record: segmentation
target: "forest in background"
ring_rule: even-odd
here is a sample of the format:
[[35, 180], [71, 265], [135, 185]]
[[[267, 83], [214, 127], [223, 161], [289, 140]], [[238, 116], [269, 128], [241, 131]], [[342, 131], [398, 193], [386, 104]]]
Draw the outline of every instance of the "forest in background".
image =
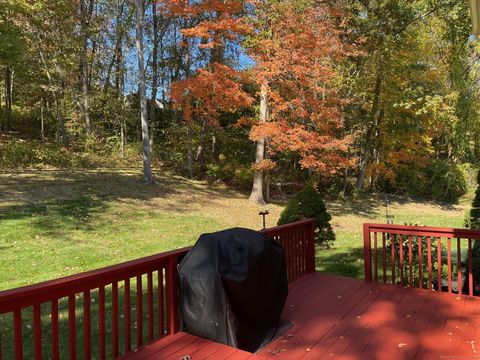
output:
[[140, 166], [143, 160], [147, 183], [155, 181], [149, 174], [150, 163], [185, 176], [219, 181], [252, 191], [251, 199], [259, 204], [269, 200], [270, 191], [296, 191], [312, 176], [324, 194], [351, 194], [358, 191], [377, 191], [443, 201], [455, 201], [467, 191], [469, 178], [480, 161], [479, 44], [471, 35], [470, 11], [465, 0], [348, 0], [328, 1], [306, 0], [172, 0], [168, 1], [120, 0], [0, 0], [0, 165], [1, 169]]

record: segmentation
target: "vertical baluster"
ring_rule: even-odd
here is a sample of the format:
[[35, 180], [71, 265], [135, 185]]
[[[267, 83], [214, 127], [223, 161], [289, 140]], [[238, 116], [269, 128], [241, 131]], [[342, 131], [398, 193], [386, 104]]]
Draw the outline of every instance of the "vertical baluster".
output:
[[136, 342], [137, 348], [143, 344], [143, 305], [142, 300], [143, 302], [142, 285], [142, 276], [138, 275], [136, 278], [136, 330], [137, 328], [136, 335]]
[[68, 308], [69, 330], [69, 339], [68, 337], [69, 345], [69, 359], [71, 360], [75, 360], [76, 358], [76, 333], [75, 310], [75, 295], [70, 295], [68, 298]]
[[84, 360], [91, 360], [91, 295], [89, 290], [84, 292], [83, 299], [83, 313], [84, 321], [83, 325], [84, 339]]
[[105, 316], [105, 287], [101, 286], [99, 289], [99, 356], [100, 360], [105, 360], [106, 354], [106, 347]]
[[403, 245], [403, 236], [401, 233], [399, 236], [399, 264], [400, 278], [401, 284], [403, 287], [404, 283], [404, 264]]
[[[279, 236], [278, 239], [279, 243], [280, 242], [284, 249], [284, 254], [287, 270], [287, 276], [289, 283], [291, 278], [289, 264], [289, 258], [288, 243], [284, 240], [284, 236]], [[168, 316], [167, 318], [167, 323], [168, 321]], [[168, 324], [167, 327], [168, 329]]]
[[382, 233], [382, 249], [383, 255], [382, 253], [383, 271], [383, 283], [386, 283], [386, 245], [386, 238], [385, 233]]
[[152, 341], [154, 337], [154, 326], [153, 305], [153, 274], [154, 273], [150, 272], [147, 275], [147, 280], [148, 312], [148, 337], [149, 341]]
[[427, 237], [427, 254], [428, 260], [427, 258], [428, 264], [428, 289], [431, 290], [432, 290], [432, 263], [431, 244], [431, 236]]
[[295, 280], [297, 280], [300, 276], [299, 271], [299, 267], [298, 263], [299, 257], [298, 238], [298, 232], [295, 228], [292, 233], [293, 242], [294, 248], [294, 264]]
[[472, 259], [472, 239], [468, 239], [468, 275], [469, 291], [469, 295], [472, 296], [473, 296], [473, 284]]
[[300, 260], [300, 270], [302, 277], [305, 273], [306, 275], [305, 264], [306, 254], [305, 249], [305, 245], [304, 247], [306, 236], [306, 228], [304, 225], [303, 227], [299, 229], [300, 233], [299, 240], [299, 246], [301, 255]]
[[304, 274], [307, 274], [308, 272], [308, 248], [307, 244], [309, 233], [310, 229], [309, 231], [310, 226], [308, 224], [304, 229], [304, 236], [302, 242], [303, 246], [304, 266]]
[[40, 304], [36, 304], [33, 308], [33, 327], [34, 337], [35, 359], [37, 360], [41, 360], [42, 358], [42, 332], [41, 313]]
[[293, 277], [294, 281], [297, 279], [296, 259], [297, 258], [296, 249], [296, 238], [295, 229], [292, 229], [290, 237], [291, 238], [292, 250], [293, 259], [292, 264]]
[[457, 288], [458, 294], [462, 294], [463, 281], [462, 276], [461, 256], [461, 242], [460, 238], [457, 238]]
[[374, 232], [374, 276], [375, 282], [378, 282], [378, 256], [377, 249], [378, 233], [376, 232]]
[[303, 229], [303, 227], [302, 226], [301, 228], [297, 229], [297, 247], [299, 256], [298, 257], [298, 269], [299, 277], [300, 277], [304, 274], [303, 269], [303, 262], [304, 254], [302, 250]]
[[417, 236], [418, 250], [418, 257], [419, 273], [418, 286], [419, 288], [423, 288], [423, 263], [422, 244], [422, 238], [421, 236]]
[[442, 291], [442, 248], [441, 239], [439, 236], [437, 239], [437, 277], [438, 287], [438, 291]]
[[0, 360], [2, 360], [2, 334], [1, 336], [2, 332], [2, 319], [0, 315]]
[[130, 278], [126, 278], [124, 284], [124, 329], [125, 343], [124, 345], [125, 353], [131, 352], [131, 311], [130, 300], [131, 302], [130, 295]]
[[58, 300], [54, 300], [51, 304], [51, 315], [52, 337], [52, 359], [54, 360], [58, 360], [59, 358], [59, 334], [58, 313]]
[[284, 239], [287, 251], [287, 261], [288, 277], [288, 281], [289, 283], [293, 281], [292, 261], [292, 247], [291, 242], [290, 235], [287, 231], [287, 233], [285, 233], [283, 237]]
[[414, 286], [413, 277], [413, 259], [412, 246], [412, 242], [413, 240], [411, 235], [409, 235], [408, 240], [408, 248], [409, 266], [409, 286], [412, 287]]
[[452, 291], [452, 282], [451, 255], [451, 238], [448, 238], [447, 241], [447, 257], [448, 275], [448, 292], [451, 293]]
[[15, 360], [22, 360], [23, 358], [23, 345], [22, 330], [22, 326], [21, 309], [18, 309], [14, 311], [14, 340], [15, 356]]
[[118, 282], [114, 281], [112, 284], [112, 314], [111, 312], [112, 320], [112, 356], [115, 358], [119, 356], [119, 316], [118, 293]]
[[394, 284], [396, 283], [395, 264], [395, 241], [396, 235], [394, 234], [390, 234], [391, 244], [391, 272], [392, 284]]
[[295, 246], [293, 236], [294, 238], [294, 233], [291, 229], [288, 234], [288, 239], [290, 246], [290, 253], [289, 266], [291, 269], [291, 276], [290, 281], [294, 282], [296, 278], [295, 265], [294, 260], [295, 262]]
[[163, 284], [164, 274], [163, 267], [158, 270], [157, 288], [158, 296], [158, 330], [159, 336], [160, 338], [164, 336], [165, 332], [164, 313], [164, 288]]
[[178, 289], [176, 268], [178, 259], [175, 257], [171, 257], [168, 261], [167, 273], [166, 280], [166, 296], [167, 306], [166, 304], [167, 312], [167, 322], [168, 334], [175, 334], [178, 330], [178, 298], [177, 293]]

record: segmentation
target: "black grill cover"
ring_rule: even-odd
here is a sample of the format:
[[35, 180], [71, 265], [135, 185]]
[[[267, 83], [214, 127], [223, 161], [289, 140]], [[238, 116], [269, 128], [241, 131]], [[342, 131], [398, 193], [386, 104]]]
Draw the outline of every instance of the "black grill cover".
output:
[[182, 331], [247, 351], [254, 352], [272, 340], [276, 331], [288, 292], [288, 286], [283, 247], [275, 241], [253, 230], [240, 228], [235, 228], [214, 233], [201, 235], [194, 246], [181, 262], [179, 266], [180, 290], [180, 314]]

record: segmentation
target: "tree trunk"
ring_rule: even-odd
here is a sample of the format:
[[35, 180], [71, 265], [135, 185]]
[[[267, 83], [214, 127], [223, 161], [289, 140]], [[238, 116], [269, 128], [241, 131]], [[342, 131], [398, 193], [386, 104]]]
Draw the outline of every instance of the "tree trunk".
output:
[[218, 159], [218, 154], [217, 156], [218, 148], [218, 142], [215, 132], [215, 130], [213, 130], [212, 135], [211, 151], [212, 161], [211, 159], [212, 164], [216, 163]]
[[124, 159], [125, 155], [125, 126], [123, 121], [122, 120], [120, 127], [120, 138], [121, 142], [120, 146], [121, 158]]
[[264, 199], [266, 203], [269, 203], [270, 201], [270, 185], [271, 181], [270, 172], [269, 170], [266, 170], [264, 176], [265, 181], [264, 186]]
[[42, 96], [40, 103], [40, 113], [41, 131], [41, 140], [44, 141], [45, 141], [44, 123], [44, 112], [45, 104], [45, 100]]
[[46, 56], [41, 47], [41, 39], [38, 33], [35, 33], [37, 40], [37, 48], [48, 82], [52, 95], [54, 101], [56, 118], [57, 122], [57, 127], [55, 137], [57, 143], [61, 143], [65, 141], [66, 132], [65, 131], [65, 125], [64, 120], [61, 114], [60, 104], [57, 92], [54, 89], [53, 79], [48, 65]]
[[202, 125], [201, 133], [200, 135], [199, 144], [197, 148], [196, 156], [196, 160], [199, 165], [200, 170], [201, 172], [205, 171], [206, 167], [205, 162], [205, 151], [206, 141], [208, 126], [207, 120], [204, 119]]
[[[249, 200], [259, 205], [265, 205], [265, 201], [263, 195], [263, 171], [259, 170], [255, 170], [252, 189]], [[266, 84], [262, 84], [261, 88], [260, 105], [260, 122], [265, 123], [268, 119], [268, 89]], [[256, 157], [255, 161], [257, 165], [264, 160], [265, 150], [265, 138], [263, 137], [257, 140], [256, 149]]]
[[187, 134], [188, 140], [187, 138], [188, 144], [187, 143], [188, 149], [188, 161], [187, 165], [188, 175], [191, 180], [193, 177], [193, 145], [192, 136], [193, 138], [192, 129], [193, 131], [191, 121], [188, 121], [187, 128]]
[[12, 109], [12, 92], [13, 88], [12, 73], [10, 66], [7, 65], [5, 69], [5, 78], [6, 100], [6, 130], [8, 131], [12, 129], [13, 118]]
[[381, 93], [382, 89], [383, 73], [383, 67], [381, 64], [378, 70], [377, 69], [377, 74], [373, 101], [370, 116], [371, 122], [369, 127], [367, 131], [365, 142], [365, 149], [364, 153], [363, 158], [360, 163], [360, 167], [359, 174], [357, 178], [356, 187], [358, 191], [362, 190], [364, 185], [366, 172], [370, 159], [370, 155], [372, 148], [372, 142], [374, 133], [374, 129], [377, 127], [376, 122], [378, 117], [380, 98]]
[[3, 128], [3, 123], [2, 106], [2, 95], [3, 91], [0, 86], [0, 131], [3, 131], [4, 127]]
[[153, 145], [153, 138], [156, 119], [157, 118], [156, 103], [158, 88], [158, 47], [159, 43], [158, 28], [157, 1], [152, 1], [153, 40], [152, 57], [152, 81], [151, 104], [150, 103], [151, 111], [151, 115], [150, 119], [152, 131], [150, 135], [150, 141], [152, 147]]
[[143, 32], [144, 8], [143, 6], [144, 0], [135, 0], [136, 30], [136, 44], [138, 59], [138, 91], [140, 98], [141, 128], [142, 132], [143, 148], [144, 180], [148, 184], [153, 184], [154, 181], [151, 169], [150, 149], [147, 102], [146, 89], [144, 55]]
[[80, 57], [80, 65], [82, 76], [82, 92], [83, 98], [82, 107], [86, 129], [86, 134], [89, 135], [92, 133], [92, 125], [90, 116], [89, 101], [89, 84], [88, 61], [87, 57], [88, 55], [88, 43], [87, 24], [87, 20], [86, 7], [85, 0], [80, 0], [79, 3], [80, 11], [80, 15], [81, 29], [82, 49]]

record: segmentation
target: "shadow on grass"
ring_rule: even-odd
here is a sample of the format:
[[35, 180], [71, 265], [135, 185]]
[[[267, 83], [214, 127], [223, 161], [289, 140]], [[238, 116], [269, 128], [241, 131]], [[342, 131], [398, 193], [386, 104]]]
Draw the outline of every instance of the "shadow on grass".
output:
[[31, 173], [18, 177], [12, 174], [6, 175], [0, 175], [0, 221], [17, 220], [23, 220], [28, 221], [34, 230], [46, 235], [68, 236], [71, 231], [80, 230], [94, 230], [98, 226], [94, 221], [96, 216], [109, 209], [112, 202], [119, 201], [127, 205], [131, 202], [141, 202], [141, 207], [174, 212], [185, 212], [192, 208], [195, 202], [207, 205], [219, 198], [228, 199], [241, 198], [242, 194], [214, 185], [209, 185], [166, 173], [156, 173], [157, 184], [146, 186], [140, 173], [131, 171], [64, 172], [56, 171], [52, 172]]
[[332, 216], [355, 215], [369, 218], [373, 218], [377, 216], [379, 208], [382, 206], [382, 202], [380, 200], [373, 198], [363, 198], [359, 199], [346, 199], [338, 200], [327, 202], [327, 206], [328, 210]]

